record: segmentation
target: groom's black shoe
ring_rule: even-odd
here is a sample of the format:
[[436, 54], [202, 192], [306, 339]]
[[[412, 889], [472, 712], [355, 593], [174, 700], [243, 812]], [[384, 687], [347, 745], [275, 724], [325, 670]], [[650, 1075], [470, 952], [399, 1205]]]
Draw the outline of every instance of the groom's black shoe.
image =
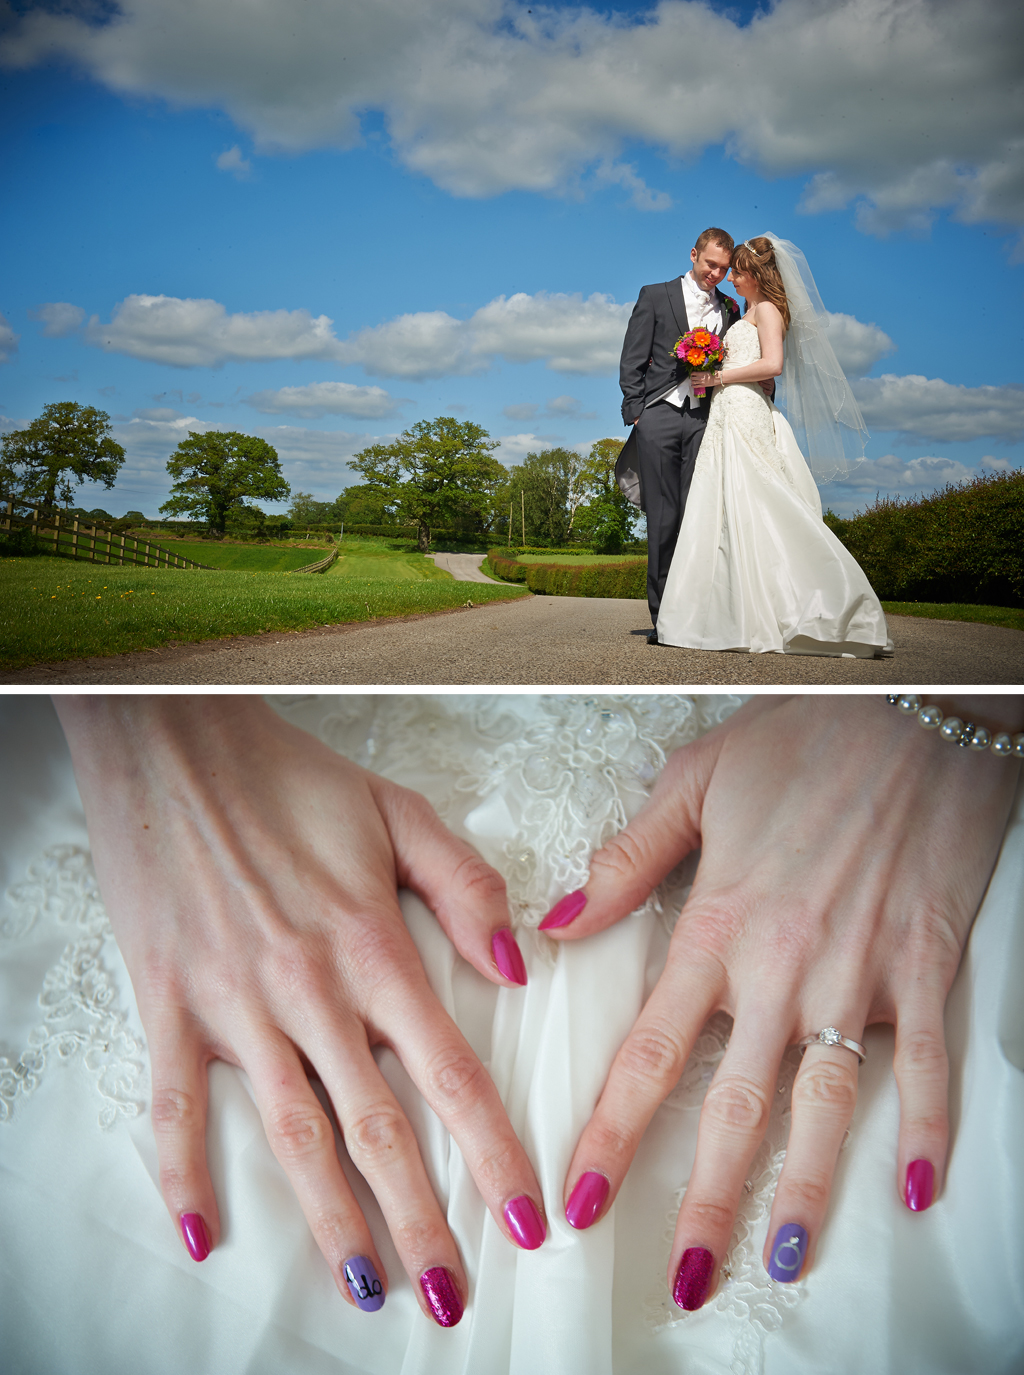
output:
[[657, 630], [653, 629], [648, 635], [647, 640], [648, 645], [659, 645], [660, 643]]

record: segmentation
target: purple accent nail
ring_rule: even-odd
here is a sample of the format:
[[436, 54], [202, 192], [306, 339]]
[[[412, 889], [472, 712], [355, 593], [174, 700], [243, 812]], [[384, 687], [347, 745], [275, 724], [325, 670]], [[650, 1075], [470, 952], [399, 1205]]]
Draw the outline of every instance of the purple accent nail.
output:
[[591, 1226], [600, 1212], [607, 1198], [610, 1187], [608, 1179], [600, 1173], [591, 1171], [585, 1173], [580, 1177], [571, 1193], [565, 1212], [567, 1221], [576, 1229], [582, 1230]]
[[771, 1279], [785, 1283], [792, 1282], [798, 1279], [805, 1259], [808, 1237], [806, 1230], [798, 1224], [785, 1224], [777, 1231], [767, 1269]]
[[711, 1251], [703, 1247], [693, 1247], [685, 1250], [681, 1258], [673, 1290], [673, 1300], [682, 1310], [693, 1311], [699, 1309], [707, 1298], [714, 1261]]
[[181, 1215], [180, 1220], [181, 1229], [186, 1246], [192, 1259], [198, 1262], [204, 1261], [210, 1253], [211, 1248], [208, 1230], [202, 1216], [197, 1213], [186, 1213]]
[[587, 898], [582, 890], [576, 890], [558, 901], [539, 925], [540, 931], [564, 927], [576, 918], [586, 905]]
[[509, 1202], [504, 1209], [504, 1216], [515, 1241], [523, 1249], [534, 1250], [540, 1247], [546, 1236], [546, 1226], [542, 1217], [532, 1199], [524, 1195]]
[[427, 1270], [420, 1277], [420, 1285], [435, 1321], [441, 1326], [446, 1328], [455, 1326], [461, 1320], [464, 1310], [462, 1301], [452, 1275], [446, 1268], [438, 1266]]
[[357, 1255], [346, 1261], [343, 1268], [344, 1276], [350, 1293], [358, 1308], [365, 1312], [375, 1312], [382, 1308], [385, 1301], [385, 1296], [382, 1283], [371, 1260], [364, 1255]]
[[526, 969], [522, 954], [511, 931], [507, 927], [497, 931], [492, 938], [492, 950], [496, 966], [501, 974], [506, 978], [521, 986], [527, 983]]
[[923, 1211], [932, 1205], [934, 1193], [934, 1167], [931, 1162], [925, 1159], [919, 1159], [910, 1163], [907, 1169], [905, 1193], [906, 1206], [913, 1211]]

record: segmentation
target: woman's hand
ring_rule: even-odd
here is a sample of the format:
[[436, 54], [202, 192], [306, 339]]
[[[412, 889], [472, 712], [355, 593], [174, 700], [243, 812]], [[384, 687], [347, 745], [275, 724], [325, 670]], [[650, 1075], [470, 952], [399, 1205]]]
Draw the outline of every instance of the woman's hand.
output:
[[[1018, 764], [954, 747], [902, 716], [879, 697], [755, 698], [721, 727], [673, 755], [643, 811], [593, 857], [587, 888], [561, 901], [541, 926], [558, 939], [579, 938], [606, 927], [639, 906], [687, 852], [702, 846], [695, 880], [674, 932], [664, 973], [614, 1062], [599, 1103], [576, 1148], [566, 1184], [567, 1216], [577, 1227], [591, 1224], [614, 1199], [649, 1120], [678, 1080], [702, 1026], [719, 1009], [735, 1018], [730, 1043], [701, 1110], [696, 1156], [671, 1251], [669, 1285], [680, 1307], [698, 1308], [712, 1291], [731, 1234], [746, 1171], [765, 1130], [781, 1060], [788, 1046], [831, 1025], [858, 1043], [867, 1024], [887, 1021], [896, 1025], [895, 1071], [902, 1103], [897, 1188], [910, 1209], [926, 1208], [941, 1187], [947, 1148], [947, 1069], [942, 1008], [996, 858], [1019, 774]], [[858, 1056], [846, 1048], [813, 1044], [807, 1049], [794, 1083], [789, 1144], [772, 1211], [764, 1259], [774, 1279], [793, 1280], [813, 1261], [839, 1150], [856, 1101]], [[992, 728], [1020, 730], [1020, 699], [981, 698], [968, 705], [973, 720]]]
[[387, 1277], [338, 1159], [332, 1127], [306, 1076], [314, 1070], [330, 1097], [348, 1153], [374, 1192], [422, 1307], [446, 1327], [460, 1318], [468, 1286], [458, 1252], [427, 1178], [413, 1132], [371, 1055], [373, 1045], [389, 1045], [459, 1145], [494, 1218], [517, 1245], [537, 1247], [545, 1234], [539, 1185], [488, 1075], [433, 994], [398, 907], [397, 887], [410, 887], [422, 897], [463, 956], [493, 983], [525, 984], [525, 968], [510, 931], [503, 880], [467, 846], [448, 832], [424, 798], [366, 772], [281, 720], [256, 697], [56, 698], [85, 804], [95, 865], [108, 912], [132, 978], [152, 1057], [153, 1115], [165, 1201], [192, 1256], [202, 1261], [219, 1236], [218, 1210], [206, 1162], [207, 1065], [217, 1057], [246, 1070], [269, 1138], [344, 1297], [371, 1311], [383, 1303]]

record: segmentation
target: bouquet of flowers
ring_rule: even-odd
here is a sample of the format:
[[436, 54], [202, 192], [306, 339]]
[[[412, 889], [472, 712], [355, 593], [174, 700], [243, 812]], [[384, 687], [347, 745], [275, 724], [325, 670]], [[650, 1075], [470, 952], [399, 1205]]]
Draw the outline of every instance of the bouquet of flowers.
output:
[[[701, 327], [690, 331], [678, 339], [672, 349], [672, 354], [686, 365], [687, 376], [697, 371], [720, 371], [724, 357], [724, 345], [719, 337], [707, 329]], [[693, 387], [694, 396], [703, 397], [706, 391], [705, 387]]]

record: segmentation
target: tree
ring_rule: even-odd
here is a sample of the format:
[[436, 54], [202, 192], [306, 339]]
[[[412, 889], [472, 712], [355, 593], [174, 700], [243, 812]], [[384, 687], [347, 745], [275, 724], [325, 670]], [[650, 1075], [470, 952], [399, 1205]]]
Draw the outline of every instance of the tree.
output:
[[331, 519], [350, 525], [383, 525], [396, 523], [394, 512], [388, 507], [387, 498], [383, 491], [373, 485], [357, 484], [345, 488], [331, 506]]
[[572, 527], [576, 507], [580, 503], [579, 480], [583, 461], [577, 451], [555, 448], [535, 453], [529, 453], [523, 461], [511, 469], [505, 505], [506, 513], [511, 502], [512, 531], [521, 530], [520, 522], [525, 514], [527, 532], [557, 545], [564, 543]]
[[311, 493], [297, 491], [292, 494], [288, 515], [289, 519], [297, 525], [325, 524], [332, 521], [334, 510], [333, 504], [315, 499]]
[[124, 449], [111, 438], [109, 414], [74, 402], [47, 404], [42, 414], [24, 430], [3, 435], [0, 465], [0, 483], [25, 501], [37, 501], [45, 508], [53, 508], [59, 499], [69, 504], [75, 487], [87, 481], [100, 482], [110, 489], [125, 458]]
[[363, 475], [366, 485], [378, 492], [387, 506], [397, 506], [402, 515], [417, 523], [420, 550], [428, 549], [430, 529], [459, 527], [473, 533], [486, 531], [496, 516], [495, 498], [508, 476], [502, 464], [490, 455], [498, 442], [489, 440], [486, 430], [472, 422], [460, 422], [451, 417], [439, 417], [432, 421], [419, 421], [390, 445], [374, 445], [360, 452], [350, 462], [350, 466]]
[[159, 507], [162, 513], [206, 521], [213, 530], [224, 533], [228, 512], [247, 506], [249, 499], [284, 500], [290, 495], [290, 486], [283, 478], [276, 450], [263, 440], [236, 432], [209, 431], [205, 433], [189, 432], [188, 438], [180, 443], [167, 462], [167, 471], [174, 480], [170, 498]]
[[606, 437], [593, 443], [589, 456], [583, 461], [580, 477], [580, 487], [587, 499], [585, 505], [581, 505], [577, 514], [579, 532], [592, 540], [600, 553], [620, 553], [624, 542], [633, 532], [635, 509], [618, 487], [614, 475], [615, 463], [625, 441]]

